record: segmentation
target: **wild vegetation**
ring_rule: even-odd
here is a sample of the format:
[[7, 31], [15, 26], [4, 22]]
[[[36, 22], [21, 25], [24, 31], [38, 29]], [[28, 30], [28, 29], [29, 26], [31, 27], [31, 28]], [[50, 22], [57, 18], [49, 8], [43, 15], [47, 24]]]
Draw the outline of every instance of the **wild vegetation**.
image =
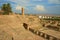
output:
[[12, 9], [10, 3], [6, 3], [8, 4], [3, 4], [1, 8], [1, 10], [4, 12], [2, 13], [3, 15], [7, 14], [12, 13]]

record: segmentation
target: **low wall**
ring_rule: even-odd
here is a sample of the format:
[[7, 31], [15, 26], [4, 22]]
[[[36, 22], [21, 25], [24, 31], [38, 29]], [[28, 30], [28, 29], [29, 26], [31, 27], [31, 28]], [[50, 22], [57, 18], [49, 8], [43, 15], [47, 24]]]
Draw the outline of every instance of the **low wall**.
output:
[[24, 28], [28, 30], [37, 35], [44, 38], [44, 39], [51, 40], [60, 40], [60, 38], [57, 38], [51, 35], [49, 35], [45, 33], [38, 31], [35, 30], [31, 28], [28, 29], [28, 28], [27, 24], [23, 24]]
[[39, 36], [45, 38], [43, 39], [52, 40], [60, 40], [60, 38], [57, 38], [52, 36], [39, 31], [37, 31], [33, 29], [29, 28], [29, 32], [30, 31], [35, 34]]

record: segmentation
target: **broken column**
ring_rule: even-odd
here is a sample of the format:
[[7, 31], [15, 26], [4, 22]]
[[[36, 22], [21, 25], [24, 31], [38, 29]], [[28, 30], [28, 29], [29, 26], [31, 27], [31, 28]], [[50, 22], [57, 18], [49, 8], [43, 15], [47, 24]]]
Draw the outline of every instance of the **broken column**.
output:
[[22, 8], [22, 14], [24, 17], [24, 8]]

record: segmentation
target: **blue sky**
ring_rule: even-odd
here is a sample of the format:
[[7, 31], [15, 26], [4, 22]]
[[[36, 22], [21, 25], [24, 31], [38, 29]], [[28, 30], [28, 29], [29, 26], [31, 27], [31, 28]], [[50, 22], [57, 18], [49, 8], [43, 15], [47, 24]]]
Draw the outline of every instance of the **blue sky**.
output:
[[16, 12], [21, 13], [21, 8], [24, 7], [25, 11], [25, 13], [31, 14], [29, 13], [36, 14], [59, 14], [60, 16], [60, 0], [0, 0], [0, 6], [2, 6], [2, 4], [6, 3], [10, 3], [13, 11]]

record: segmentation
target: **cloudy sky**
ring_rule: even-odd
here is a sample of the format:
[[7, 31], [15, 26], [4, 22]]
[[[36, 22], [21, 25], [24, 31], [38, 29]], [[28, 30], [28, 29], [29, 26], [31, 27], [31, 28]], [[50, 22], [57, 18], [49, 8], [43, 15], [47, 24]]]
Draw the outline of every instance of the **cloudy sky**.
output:
[[21, 8], [24, 7], [25, 11], [25, 13], [30, 13], [35, 14], [33, 13], [38, 14], [60, 14], [60, 0], [0, 0], [0, 6], [2, 6], [2, 4], [6, 3], [10, 3], [13, 11], [16, 12], [21, 13]]

